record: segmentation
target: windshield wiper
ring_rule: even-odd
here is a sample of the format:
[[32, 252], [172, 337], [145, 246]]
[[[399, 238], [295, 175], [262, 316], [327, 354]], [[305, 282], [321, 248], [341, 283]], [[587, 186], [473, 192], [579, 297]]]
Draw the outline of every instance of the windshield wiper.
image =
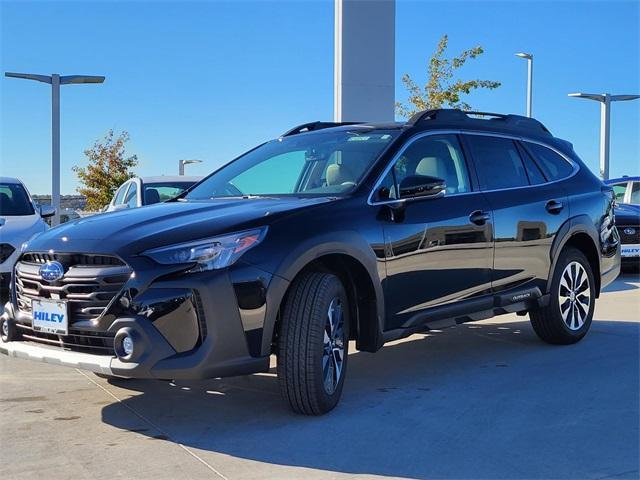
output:
[[246, 194], [244, 195], [222, 196], [213, 196], [209, 197], [210, 200], [227, 199], [247, 199], [270, 198], [278, 198], [273, 196], [263, 195], [250, 194]]

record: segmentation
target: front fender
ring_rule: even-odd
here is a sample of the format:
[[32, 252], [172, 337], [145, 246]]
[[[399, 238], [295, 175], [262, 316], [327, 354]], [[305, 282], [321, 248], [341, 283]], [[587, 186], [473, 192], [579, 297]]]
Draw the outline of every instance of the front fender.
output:
[[353, 231], [340, 231], [317, 236], [300, 242], [289, 252], [285, 255], [274, 273], [267, 297], [267, 310], [265, 318], [262, 345], [262, 355], [268, 355], [271, 351], [271, 343], [280, 306], [290, 284], [303, 269], [315, 260], [323, 256], [333, 254], [340, 254], [350, 256], [361, 264], [368, 274], [374, 289], [376, 300], [377, 323], [378, 333], [381, 334], [384, 323], [384, 297], [378, 271], [377, 258], [372, 248], [362, 236]]

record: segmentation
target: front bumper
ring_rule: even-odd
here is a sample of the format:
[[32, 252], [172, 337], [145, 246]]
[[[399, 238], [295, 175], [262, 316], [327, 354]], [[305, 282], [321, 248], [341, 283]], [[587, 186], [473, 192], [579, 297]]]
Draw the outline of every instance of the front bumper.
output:
[[[98, 328], [115, 337], [117, 345], [118, 332], [127, 331], [135, 341], [134, 353], [129, 357], [118, 357], [113, 351], [102, 354], [92, 354], [21, 340], [0, 343], [0, 352], [10, 356], [83, 369], [102, 374], [135, 378], [170, 379], [200, 379], [231, 376], [267, 371], [269, 367], [269, 356], [250, 348], [243, 311], [239, 307], [229, 270], [180, 276], [171, 280], [153, 281], [146, 284], [138, 283], [134, 285], [135, 295], [129, 295], [125, 288], [122, 295], [131, 301], [127, 309], [118, 304], [92, 325], [84, 325], [87, 329]], [[185, 308], [157, 315], [176, 299], [162, 295], [186, 291], [198, 292], [198, 313], [201, 320], [199, 340], [192, 346], [186, 336], [191, 329]], [[6, 303], [2, 319], [10, 322], [30, 325], [32, 317], [14, 307], [14, 303]], [[243, 277], [267, 277], [250, 269]], [[145, 274], [139, 270], [142, 274], [136, 276], [139, 281]], [[261, 327], [259, 322], [252, 327]]]
[[78, 352], [62, 350], [58, 348], [31, 344], [19, 341], [6, 342], [0, 341], [0, 352], [11, 357], [33, 360], [51, 364], [77, 368], [107, 375], [113, 375], [111, 364], [112, 357], [98, 355], [94, 355]]

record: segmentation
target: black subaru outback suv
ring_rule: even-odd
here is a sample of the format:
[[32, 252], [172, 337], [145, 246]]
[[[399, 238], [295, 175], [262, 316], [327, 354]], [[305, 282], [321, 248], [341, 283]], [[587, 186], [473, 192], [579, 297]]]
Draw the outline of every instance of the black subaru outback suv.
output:
[[51, 230], [24, 245], [15, 269], [12, 297], [2, 316], [2, 351], [9, 355], [76, 367], [111, 376], [165, 379], [193, 379], [241, 375], [268, 370], [270, 354], [277, 355], [277, 372], [284, 397], [296, 412], [321, 415], [336, 406], [344, 384], [350, 338], [362, 351], [375, 352], [387, 342], [418, 332], [509, 313], [529, 314], [535, 332], [546, 342], [563, 345], [577, 342], [588, 333], [598, 293], [619, 274], [620, 246], [614, 223], [612, 190], [601, 183], [583, 164], [568, 142], [555, 138], [539, 121], [514, 115], [470, 114], [455, 110], [434, 110], [417, 114], [406, 123], [307, 123], [257, 147], [225, 165], [175, 200], [130, 211], [114, 212], [77, 220]]

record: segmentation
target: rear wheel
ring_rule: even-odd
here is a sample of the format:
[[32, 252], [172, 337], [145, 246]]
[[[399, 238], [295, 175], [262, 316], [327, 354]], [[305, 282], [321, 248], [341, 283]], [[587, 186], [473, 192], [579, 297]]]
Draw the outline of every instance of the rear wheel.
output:
[[531, 323], [538, 336], [544, 341], [554, 344], [572, 344], [582, 339], [589, 330], [592, 320], [595, 303], [595, 284], [592, 270], [584, 254], [572, 246], [562, 251], [555, 269], [550, 291], [551, 297], [548, 305], [530, 312]]
[[312, 272], [303, 275], [293, 282], [282, 311], [278, 347], [277, 371], [282, 393], [284, 397], [295, 412], [308, 415], [321, 415], [333, 409], [339, 401], [343, 387], [348, 357], [349, 319], [348, 299], [344, 288], [337, 276], [328, 273]]

